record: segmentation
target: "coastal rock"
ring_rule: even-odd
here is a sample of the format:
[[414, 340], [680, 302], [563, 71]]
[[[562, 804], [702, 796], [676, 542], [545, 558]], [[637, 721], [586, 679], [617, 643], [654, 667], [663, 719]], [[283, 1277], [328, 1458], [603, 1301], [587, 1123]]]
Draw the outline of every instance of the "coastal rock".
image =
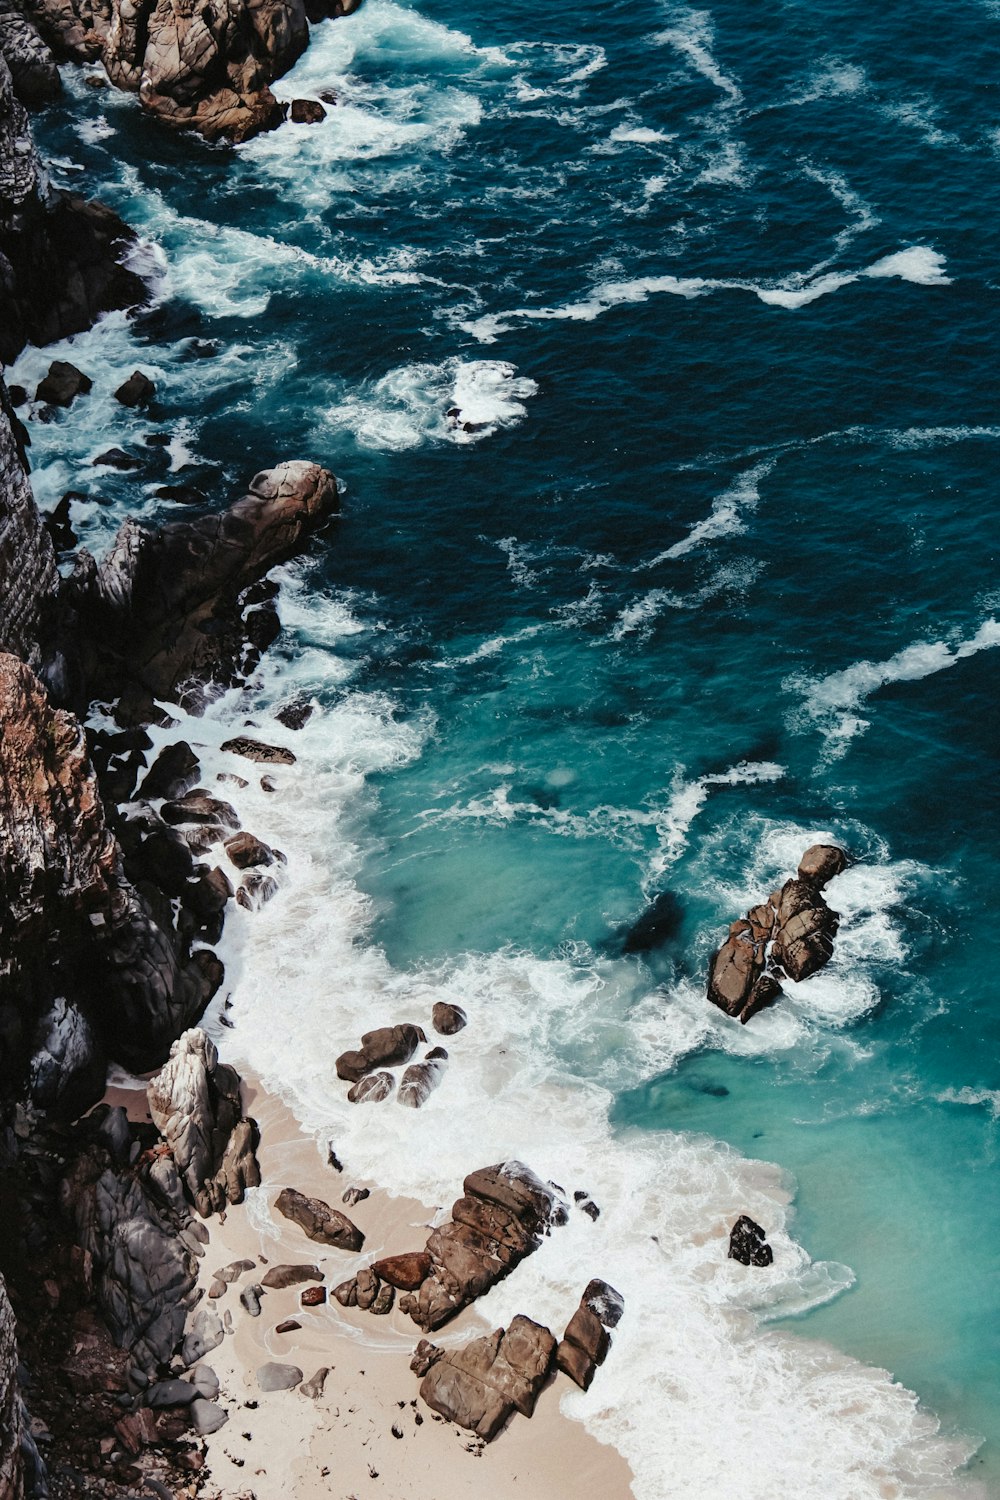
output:
[[239, 827], [239, 818], [231, 804], [208, 794], [204, 789], [195, 788], [177, 799], [165, 802], [161, 809], [162, 816], [167, 823], [174, 825], [188, 825], [193, 824], [234, 828]]
[[226, 853], [234, 865], [241, 870], [257, 866], [268, 866], [274, 863], [276, 853], [267, 844], [248, 831], [242, 831], [225, 840]]
[[302, 1325], [295, 1318], [289, 1318], [276, 1325], [274, 1330], [276, 1334], [284, 1334], [300, 1330]]
[[781, 993], [780, 978], [785, 972], [796, 982], [810, 977], [830, 960], [840, 916], [830, 909], [821, 893], [821, 887], [847, 866], [847, 855], [836, 846], [815, 845], [805, 852], [797, 875], [730, 927], [729, 937], [711, 960], [708, 983], [708, 999], [744, 1025], [754, 1014], [772, 1003]]
[[166, 746], [160, 751], [139, 788], [139, 795], [146, 799], [160, 799], [175, 800], [182, 797], [196, 786], [200, 768], [198, 759], [187, 742], [182, 740]]
[[325, 1304], [327, 1300], [327, 1290], [325, 1286], [312, 1286], [304, 1289], [300, 1294], [300, 1304], [303, 1308], [317, 1306]]
[[24, 1500], [22, 1440], [26, 1426], [25, 1415], [17, 1379], [18, 1359], [15, 1317], [8, 1297], [5, 1280], [0, 1274], [0, 1495], [6, 1500]]
[[329, 1367], [320, 1367], [308, 1381], [304, 1381], [299, 1387], [300, 1393], [311, 1399], [318, 1399], [322, 1394], [326, 1379], [329, 1372]]
[[548, 1329], [519, 1314], [506, 1331], [502, 1328], [445, 1354], [431, 1365], [421, 1382], [420, 1395], [426, 1404], [450, 1421], [474, 1432], [486, 1442], [492, 1440], [516, 1411], [530, 1417], [549, 1370], [555, 1350], [555, 1340]]
[[746, 1266], [765, 1267], [773, 1263], [773, 1251], [767, 1242], [765, 1230], [747, 1215], [742, 1215], [733, 1226], [730, 1234], [728, 1257]]
[[148, 405], [155, 395], [156, 388], [154, 382], [141, 372], [137, 370], [114, 392], [115, 399], [123, 405], [130, 408], [135, 408]]
[[224, 1326], [218, 1314], [212, 1308], [202, 1308], [195, 1312], [190, 1326], [183, 1339], [180, 1352], [181, 1361], [186, 1367], [196, 1364], [222, 1343], [224, 1336]]
[[369, 1197], [370, 1193], [370, 1189], [352, 1186], [345, 1190], [342, 1196], [342, 1202], [348, 1206], [353, 1206]]
[[250, 1259], [239, 1259], [218, 1270], [214, 1274], [215, 1278], [226, 1284], [230, 1284], [239, 1279], [240, 1276], [255, 1269], [257, 1263]]
[[255, 1152], [255, 1127], [242, 1118], [239, 1078], [231, 1068], [219, 1064], [217, 1050], [201, 1029], [185, 1031], [172, 1047], [169, 1061], [148, 1086], [147, 1095], [151, 1117], [170, 1148], [190, 1200], [204, 1217], [242, 1199], [246, 1188], [259, 1186], [261, 1179]]
[[12, 0], [0, 0], [0, 51], [10, 70], [14, 91], [18, 100], [29, 109], [34, 109], [58, 97], [61, 91], [61, 82], [54, 57], [34, 25]]
[[262, 1285], [267, 1288], [280, 1289], [298, 1285], [308, 1281], [323, 1281], [324, 1275], [315, 1264], [282, 1264], [270, 1268], [262, 1279]]
[[92, 380], [70, 362], [56, 360], [51, 364], [45, 377], [38, 383], [35, 394], [35, 400], [61, 407], [69, 407], [77, 396], [89, 393], [92, 388]]
[[435, 1031], [442, 1035], [448, 1036], [456, 1034], [467, 1025], [467, 1014], [462, 1008], [446, 1002], [435, 1002], [432, 1011], [432, 1024]]
[[378, 1068], [389, 1068], [409, 1061], [419, 1044], [427, 1040], [420, 1028], [410, 1024], [403, 1024], [374, 1030], [362, 1036], [360, 1050], [342, 1053], [336, 1060], [337, 1076], [345, 1081], [356, 1082], [362, 1077]]
[[255, 476], [248, 493], [223, 512], [169, 523], [154, 531], [131, 519], [125, 522], [100, 566], [84, 565], [74, 577], [71, 596], [83, 626], [90, 653], [87, 664], [92, 691], [115, 697], [127, 680], [156, 696], [201, 706], [213, 688], [240, 680], [248, 649], [242, 623], [241, 595], [272, 567], [294, 555], [308, 536], [339, 508], [336, 480], [326, 470], [307, 462], [286, 462]]
[[426, 1374], [433, 1364], [444, 1356], [444, 1350], [427, 1339], [421, 1339], [418, 1343], [410, 1362], [411, 1371], [421, 1377]]
[[384, 1071], [380, 1071], [365, 1076], [358, 1080], [347, 1093], [348, 1101], [353, 1103], [380, 1102], [391, 1096], [395, 1088], [395, 1081], [392, 1074]]
[[291, 1389], [300, 1384], [303, 1378], [303, 1372], [298, 1367], [277, 1362], [269, 1362], [258, 1368], [257, 1377], [259, 1388], [265, 1392]]
[[256, 1318], [262, 1314], [261, 1299], [264, 1290], [260, 1284], [252, 1284], [243, 1289], [240, 1293], [240, 1303], [251, 1317]]
[[[16, 655], [36, 670], [42, 670], [55, 645], [53, 639], [59, 584], [52, 539], [36, 507], [28, 476], [28, 466], [19, 424], [10, 405], [5, 386], [0, 379], [0, 650]], [[3, 284], [2, 251], [0, 247], [0, 289]], [[10, 711], [5, 707], [5, 721]]]
[[597, 1369], [605, 1360], [611, 1344], [609, 1329], [616, 1326], [624, 1312], [624, 1301], [620, 1294], [603, 1281], [593, 1280], [588, 1285], [557, 1349], [555, 1357], [557, 1366], [583, 1390], [589, 1389]]
[[290, 118], [293, 123], [315, 124], [322, 122], [326, 118], [327, 112], [323, 105], [317, 100], [303, 99], [296, 99], [291, 102], [290, 111]]
[[361, 1249], [364, 1243], [364, 1235], [346, 1216], [317, 1198], [309, 1197], [292, 1188], [284, 1188], [275, 1202], [276, 1209], [285, 1217], [296, 1223], [311, 1240], [337, 1248], [355, 1252]]
[[525, 1257], [536, 1249], [553, 1218], [556, 1201], [554, 1191], [521, 1162], [509, 1161], [471, 1173], [464, 1181], [465, 1195], [452, 1206], [453, 1219], [431, 1232], [425, 1248], [431, 1259], [431, 1269], [418, 1290], [401, 1298], [399, 1308], [427, 1331], [438, 1328], [506, 1275]]
[[223, 742], [221, 749], [258, 763], [289, 765], [295, 764], [296, 758], [293, 752], [283, 747], [270, 745], [247, 737], [237, 737]]
[[420, 1108], [439, 1085], [443, 1077], [446, 1054], [444, 1058], [433, 1057], [407, 1067], [401, 1079], [397, 1095], [397, 1102], [411, 1108]]
[[430, 1273], [432, 1265], [431, 1256], [426, 1252], [411, 1252], [382, 1258], [372, 1264], [371, 1270], [382, 1280], [401, 1290], [408, 1291], [416, 1291]]
[[214, 1401], [199, 1397], [192, 1402], [190, 1409], [191, 1420], [195, 1430], [201, 1436], [207, 1436], [217, 1431], [228, 1422], [229, 1418], [225, 1410]]

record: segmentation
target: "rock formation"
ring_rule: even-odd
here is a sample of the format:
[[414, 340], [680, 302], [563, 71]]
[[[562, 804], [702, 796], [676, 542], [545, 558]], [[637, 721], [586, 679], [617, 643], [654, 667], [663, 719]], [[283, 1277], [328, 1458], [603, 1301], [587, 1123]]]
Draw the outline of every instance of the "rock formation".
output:
[[50, 188], [32, 140], [24, 106], [17, 96], [7, 56], [8, 38], [0, 26], [0, 297], [5, 312], [0, 322], [0, 363], [10, 363], [28, 341], [42, 345], [89, 327], [101, 312], [135, 306], [146, 299], [146, 285], [122, 262], [136, 236], [108, 207]]
[[24, 1490], [23, 1475], [22, 1440], [24, 1424], [22, 1403], [17, 1380], [18, 1354], [14, 1314], [10, 1304], [4, 1279], [0, 1275], [0, 1500], [23, 1500]]
[[117, 692], [127, 679], [156, 696], [177, 699], [198, 707], [207, 681], [226, 685], [259, 661], [259, 650], [248, 655], [242, 619], [248, 589], [274, 566], [299, 552], [306, 538], [339, 509], [334, 477], [315, 463], [288, 461], [255, 476], [246, 495], [220, 514], [170, 523], [156, 531], [130, 519], [124, 523], [110, 552], [98, 566], [83, 553], [70, 592], [93, 650], [88, 665], [92, 690]]
[[557, 1342], [548, 1329], [521, 1315], [515, 1317], [506, 1331], [502, 1328], [446, 1353], [423, 1342], [418, 1357], [418, 1369], [430, 1362], [420, 1386], [420, 1398], [442, 1416], [473, 1432], [487, 1442], [493, 1439], [516, 1411], [530, 1418], [552, 1362]]
[[767, 1243], [765, 1230], [747, 1215], [742, 1215], [733, 1226], [730, 1234], [728, 1257], [746, 1266], [766, 1267], [773, 1263], [773, 1252], [771, 1246]]
[[840, 916], [829, 908], [821, 892], [827, 882], [846, 868], [848, 861], [844, 851], [833, 845], [816, 845], [805, 851], [795, 878], [789, 880], [763, 903], [750, 911], [746, 918], [732, 923], [728, 939], [711, 960], [707, 998], [743, 1024], [781, 994], [781, 978], [786, 974], [797, 982], [811, 976], [830, 960]]
[[256, 1157], [257, 1131], [254, 1121], [243, 1119], [238, 1076], [230, 1066], [219, 1063], [216, 1047], [199, 1028], [184, 1032], [172, 1047], [169, 1061], [148, 1086], [147, 1095], [151, 1117], [170, 1149], [188, 1197], [203, 1217], [232, 1203], [242, 1202], [246, 1188], [259, 1186], [261, 1179]]
[[588, 1284], [558, 1346], [555, 1357], [557, 1366], [584, 1390], [589, 1389], [598, 1366], [603, 1364], [611, 1345], [609, 1330], [617, 1326], [624, 1312], [624, 1301], [620, 1294], [605, 1282], [595, 1279]]
[[520, 1261], [537, 1248], [552, 1219], [557, 1195], [521, 1162], [509, 1161], [471, 1173], [464, 1181], [464, 1196], [454, 1202], [451, 1221], [434, 1230], [425, 1245], [431, 1266], [418, 1287], [400, 1300], [400, 1309], [426, 1330], [437, 1329], [511, 1271]]
[[363, 1035], [360, 1049], [343, 1053], [335, 1060], [338, 1078], [355, 1083], [374, 1070], [395, 1066], [409, 1061], [420, 1043], [426, 1041], [426, 1036], [419, 1027], [409, 1024], [380, 1028]]
[[279, 1213], [299, 1225], [308, 1238], [316, 1242], [351, 1251], [358, 1251], [363, 1247], [364, 1235], [348, 1217], [317, 1198], [309, 1197], [292, 1188], [284, 1188], [274, 1204]]
[[[58, 579], [52, 542], [35, 505], [28, 476], [26, 456], [20, 434], [22, 430], [10, 404], [5, 385], [0, 380], [0, 650], [13, 653], [35, 668], [40, 668], [50, 646], [58, 589]], [[0, 281], [4, 270], [0, 261]]]

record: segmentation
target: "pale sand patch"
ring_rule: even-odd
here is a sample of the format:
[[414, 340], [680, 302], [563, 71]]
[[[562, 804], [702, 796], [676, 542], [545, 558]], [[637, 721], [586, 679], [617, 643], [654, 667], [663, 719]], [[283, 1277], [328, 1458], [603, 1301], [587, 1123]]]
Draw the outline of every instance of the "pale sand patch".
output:
[[[419, 1380], [409, 1369], [409, 1358], [422, 1332], [396, 1309], [384, 1318], [341, 1306], [329, 1295], [336, 1285], [382, 1254], [421, 1248], [436, 1210], [413, 1199], [391, 1198], [371, 1183], [357, 1182], [326, 1164], [286, 1107], [249, 1077], [244, 1082], [245, 1108], [260, 1124], [263, 1185], [248, 1203], [206, 1222], [211, 1235], [199, 1281], [208, 1290], [214, 1271], [239, 1257], [267, 1261], [231, 1284], [221, 1298], [201, 1303], [231, 1314], [234, 1331], [205, 1360], [221, 1378], [220, 1402], [229, 1412], [229, 1423], [207, 1440], [210, 1477], [202, 1494], [228, 1500], [254, 1495], [257, 1500], [366, 1500], [458, 1500], [522, 1496], [527, 1500], [629, 1500], [632, 1474], [624, 1458], [560, 1412], [560, 1395], [576, 1388], [560, 1373], [546, 1388], [530, 1421], [518, 1415], [493, 1443], [483, 1448], [466, 1432], [436, 1418], [417, 1398]], [[367, 1236], [358, 1256], [312, 1243], [295, 1225], [268, 1211], [282, 1186], [292, 1186], [343, 1210]], [[239, 1302], [239, 1293], [277, 1263], [315, 1263], [326, 1276], [329, 1303], [316, 1308], [300, 1308], [300, 1287], [264, 1291], [261, 1317], [252, 1319]], [[307, 1380], [322, 1366], [330, 1367], [322, 1396], [315, 1401], [294, 1390], [264, 1393], [257, 1386], [258, 1367], [270, 1359], [298, 1366]], [[452, 1345], [488, 1329], [470, 1308], [434, 1338]], [[350, 1185], [370, 1187], [371, 1197], [352, 1207], [341, 1204], [342, 1193]], [[275, 1325], [291, 1317], [302, 1323], [300, 1330], [277, 1335]]]

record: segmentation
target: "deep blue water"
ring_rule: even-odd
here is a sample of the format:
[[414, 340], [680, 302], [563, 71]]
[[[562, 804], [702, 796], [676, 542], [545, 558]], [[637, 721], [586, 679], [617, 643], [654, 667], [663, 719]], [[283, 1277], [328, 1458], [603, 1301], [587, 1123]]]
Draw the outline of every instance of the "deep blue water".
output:
[[[331, 648], [316, 601], [347, 601], [360, 630], [335, 642], [352, 675], [314, 690], [331, 710], [345, 701], [419, 735], [418, 752], [370, 759], [366, 788], [344, 814], [360, 853], [352, 877], [371, 900], [363, 933], [403, 975], [516, 953], [601, 982], [546, 1028], [553, 1070], [612, 1090], [611, 1136], [624, 1151], [653, 1132], [697, 1132], [789, 1170], [798, 1182], [793, 1233], [812, 1257], [852, 1267], [854, 1287], [793, 1320], [795, 1329], [892, 1372], [952, 1431], [984, 1440], [971, 1469], [1000, 1495], [999, 1016], [992, 962], [1000, 836], [996, 675], [1000, 637], [996, 525], [1000, 7], [807, 3], [505, 7], [367, 3], [355, 19], [321, 26], [283, 96], [334, 88], [340, 100], [320, 127], [289, 127], [233, 153], [159, 135], [130, 100], [81, 86], [37, 125], [57, 179], [93, 186], [159, 247], [160, 301], [128, 329], [114, 320], [74, 346], [104, 366], [89, 404], [32, 429], [39, 498], [86, 487], [80, 532], [99, 548], [125, 509], [165, 517], [152, 466], [138, 480], [80, 467], [111, 439], [136, 448], [153, 427], [172, 433], [178, 473], [219, 501], [278, 456], [314, 456], [345, 480], [345, 516], [302, 575], [312, 602], [282, 649]], [[702, 1001], [706, 960], [731, 920], [785, 877], [814, 835], [838, 837], [858, 863], [829, 893], [846, 918], [835, 964], [741, 1033]], [[676, 925], [655, 954], [622, 958], [620, 931], [662, 890], [676, 897]], [[109, 392], [135, 364], [156, 374], [159, 404], [147, 417], [117, 410]]]

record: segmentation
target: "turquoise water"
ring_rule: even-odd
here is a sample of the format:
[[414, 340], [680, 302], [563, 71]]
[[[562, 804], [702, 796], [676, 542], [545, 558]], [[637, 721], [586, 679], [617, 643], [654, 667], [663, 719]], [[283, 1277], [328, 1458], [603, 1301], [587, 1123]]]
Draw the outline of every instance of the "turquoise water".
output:
[[[158, 135], [129, 99], [84, 88], [38, 123], [58, 179], [91, 185], [142, 230], [160, 278], [157, 306], [129, 327], [115, 318], [73, 343], [95, 396], [32, 432], [39, 499], [84, 488], [80, 534], [100, 549], [126, 510], [168, 516], [151, 492], [171, 471], [218, 500], [276, 457], [310, 455], [345, 481], [345, 518], [291, 579], [285, 637], [255, 702], [304, 687], [324, 710], [306, 736], [317, 777], [289, 826], [314, 836], [313, 890], [350, 891], [343, 941], [308, 927], [346, 992], [399, 996], [449, 987], [490, 1035], [508, 1025], [536, 1089], [570, 1087], [606, 1116], [606, 1176], [663, 1171], [690, 1149], [711, 1215], [741, 1209], [758, 1179], [704, 1142], [719, 1141], [794, 1176], [793, 1235], [825, 1271], [824, 1292], [803, 1261], [766, 1310], [770, 1324], [890, 1370], [951, 1433], [982, 1441], [969, 1471], [1000, 1495], [1000, 1195], [996, 1192], [1000, 1023], [988, 946], [997, 918], [997, 542], [992, 510], [999, 428], [996, 395], [1000, 13], [995, 5], [871, 7], [840, 0], [760, 6], [435, 7], [369, 0], [354, 19], [318, 28], [283, 97], [335, 89], [341, 101], [321, 127], [290, 127], [229, 153]], [[739, 1477], [751, 1494], [953, 1494], [894, 1451], [872, 1461], [835, 1400], [813, 1473], [793, 1442], [798, 1414], [749, 1405], [731, 1456], [699, 1470], [706, 1444], [643, 1348], [668, 1434], [638, 1493], [715, 1496]], [[784, 878], [815, 836], [841, 839], [857, 863], [828, 893], [845, 918], [834, 964], [744, 1030], [707, 1011], [704, 969], [728, 922]], [[330, 1070], [298, 1079], [246, 995], [242, 1044], [319, 1119]], [[276, 971], [295, 980], [301, 1028], [341, 999], [267, 928]], [[641, 956], [623, 952], [623, 930], [663, 891], [673, 896], [662, 944]], [[149, 415], [122, 413], [109, 393], [135, 365], [155, 374], [159, 403]], [[572, 1150], [570, 1108], [527, 1137], [510, 1136], [522, 1154]], [[139, 480], [85, 467], [111, 439], [145, 454]], [[578, 1413], [628, 1450], [627, 1433], [583, 1403]], [[485, 1138], [507, 1142], [501, 1085]], [[457, 1046], [447, 1089], [470, 1089]], [[142, 449], [151, 429], [170, 433], [169, 451]], [[49, 357], [27, 352], [24, 383]], [[771, 1185], [776, 1244], [786, 1226]]]

